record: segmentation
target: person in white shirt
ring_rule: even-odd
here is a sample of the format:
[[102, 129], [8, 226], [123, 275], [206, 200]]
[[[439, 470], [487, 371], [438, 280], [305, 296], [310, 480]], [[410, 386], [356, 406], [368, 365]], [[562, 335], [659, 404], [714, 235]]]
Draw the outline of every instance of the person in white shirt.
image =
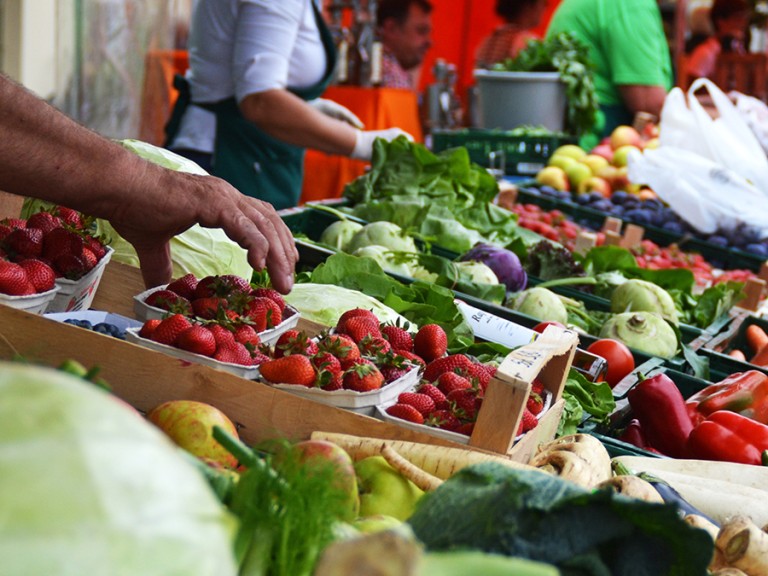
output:
[[[319, 98], [331, 80], [335, 63], [335, 50], [331, 36], [316, 5], [310, 0], [197, 0], [190, 29], [190, 68], [186, 76], [188, 91], [182, 83], [176, 107], [166, 130], [168, 137], [165, 147], [199, 162], [213, 174], [222, 177], [245, 194], [270, 202], [277, 209], [295, 206], [299, 200], [303, 176], [303, 156], [305, 148], [370, 160], [375, 137], [391, 139], [406, 133], [396, 128], [379, 131], [363, 131], [357, 118], [347, 109], [335, 103]], [[210, 155], [210, 166], [205, 166], [206, 155]]]

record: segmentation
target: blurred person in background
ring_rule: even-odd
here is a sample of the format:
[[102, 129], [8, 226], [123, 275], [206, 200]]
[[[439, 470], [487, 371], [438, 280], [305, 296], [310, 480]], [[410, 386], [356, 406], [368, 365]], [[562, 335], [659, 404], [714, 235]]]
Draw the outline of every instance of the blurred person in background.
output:
[[314, 0], [197, 0], [190, 28], [189, 47], [190, 67], [185, 78], [177, 77], [179, 92], [176, 106], [166, 128], [166, 147], [196, 162], [213, 174], [225, 179], [245, 194], [269, 202], [278, 210], [298, 205], [302, 187], [304, 150], [308, 148], [370, 161], [374, 138], [392, 139], [405, 133], [397, 128], [365, 132], [357, 117], [341, 105], [320, 97], [332, 79], [335, 65], [335, 49], [332, 37]]
[[595, 66], [594, 82], [600, 109], [596, 125], [597, 136], [609, 135], [617, 125], [632, 124], [636, 113], [647, 112], [658, 118], [666, 96], [673, 83], [672, 65], [669, 46], [664, 32], [660, 10], [656, 0], [562, 0], [548, 27], [547, 36], [565, 32], [572, 33], [589, 47], [589, 56]]
[[491, 34], [484, 38], [478, 48], [475, 59], [477, 68], [487, 68], [498, 62], [513, 58], [524, 48], [528, 41], [539, 37], [533, 30], [539, 23], [547, 6], [547, 0], [496, 0], [495, 13], [504, 20], [504, 24], [497, 27]]
[[747, 50], [747, 36], [751, 11], [748, 2], [744, 0], [715, 0], [709, 12], [709, 17], [714, 33], [694, 48], [686, 59], [686, 73], [689, 78], [704, 77], [710, 76], [714, 71], [718, 56], [723, 53], [745, 54]]
[[386, 87], [416, 90], [418, 72], [427, 52], [432, 47], [432, 24], [431, 20], [432, 4], [426, 0], [380, 0], [377, 9], [376, 21], [378, 34], [383, 46], [382, 67], [382, 85]]

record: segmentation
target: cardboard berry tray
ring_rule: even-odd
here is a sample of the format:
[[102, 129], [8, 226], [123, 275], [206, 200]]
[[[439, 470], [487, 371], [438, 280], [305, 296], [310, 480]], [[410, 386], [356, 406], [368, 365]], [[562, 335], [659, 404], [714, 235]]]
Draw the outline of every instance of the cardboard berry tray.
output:
[[64, 312], [86, 310], [90, 308], [95, 296], [106, 267], [115, 250], [107, 246], [105, 255], [99, 261], [88, 273], [78, 280], [71, 280], [63, 278], [58, 278], [55, 283], [59, 289], [45, 312]]
[[0, 304], [32, 313], [39, 314], [43, 314], [47, 312], [56, 295], [60, 289], [58, 285], [52, 289], [45, 292], [21, 296], [17, 295], [0, 294]]

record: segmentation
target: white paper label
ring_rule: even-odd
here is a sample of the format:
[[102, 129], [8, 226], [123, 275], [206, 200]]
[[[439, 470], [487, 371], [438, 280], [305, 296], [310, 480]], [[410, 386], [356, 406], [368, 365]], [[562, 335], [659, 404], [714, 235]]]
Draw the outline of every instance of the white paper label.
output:
[[526, 327], [471, 306], [459, 300], [455, 302], [465, 319], [471, 327], [476, 337], [484, 340], [501, 344], [513, 348], [525, 345], [534, 341], [539, 334], [535, 331]]

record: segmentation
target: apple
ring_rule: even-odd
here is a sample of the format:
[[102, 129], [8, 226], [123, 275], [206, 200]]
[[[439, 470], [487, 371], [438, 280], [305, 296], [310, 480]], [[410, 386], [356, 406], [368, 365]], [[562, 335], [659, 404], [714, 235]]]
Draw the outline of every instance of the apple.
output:
[[382, 514], [377, 514], [377, 515], [358, 517], [350, 524], [360, 532], [365, 533], [370, 533], [394, 529], [398, 529], [402, 527], [403, 521], [390, 515]]
[[578, 189], [578, 193], [581, 194], [589, 193], [595, 191], [608, 198], [612, 195], [612, 190], [611, 184], [603, 178], [597, 176], [593, 176], [583, 182]]
[[588, 154], [579, 160], [579, 162], [584, 164], [589, 167], [593, 175], [597, 175], [598, 170], [603, 167], [610, 165], [609, 161], [606, 157], [596, 154]]
[[618, 168], [610, 164], [600, 168], [595, 172], [595, 176], [602, 178], [611, 183], [613, 189], [613, 181], [617, 176]]
[[609, 163], [612, 162], [614, 153], [613, 148], [608, 144], [597, 144], [588, 154], [593, 155], [601, 156], [606, 159]]
[[640, 151], [639, 147], [632, 145], [626, 145], [615, 149], [612, 164], [617, 167], [623, 167], [627, 166], [628, 162], [628, 158], [630, 154], [634, 151]]
[[217, 463], [226, 468], [235, 468], [238, 464], [238, 460], [213, 438], [213, 426], [219, 426], [236, 438], [239, 437], [235, 425], [221, 410], [207, 403], [189, 400], [171, 400], [157, 406], [148, 413], [147, 419], [167, 435], [172, 441], [185, 450], [197, 457], [213, 463]]
[[622, 147], [629, 145], [641, 148], [643, 144], [642, 138], [638, 131], [634, 127], [627, 125], [619, 125], [611, 132], [610, 139], [610, 145], [614, 151]]
[[569, 156], [555, 154], [549, 158], [547, 165], [550, 166], [555, 166], [565, 170], [569, 167], [577, 163], [577, 160]]
[[559, 146], [553, 153], [552, 156], [561, 155], [569, 157], [577, 160], [586, 155], [586, 151], [579, 146], [575, 144], [567, 144]]
[[576, 161], [573, 165], [569, 166], [565, 171], [572, 189], [577, 189], [581, 182], [589, 178], [593, 175], [590, 167], [580, 161]]
[[354, 463], [348, 452], [334, 442], [316, 439], [300, 441], [293, 445], [293, 449], [299, 452], [303, 463], [310, 464], [317, 458], [321, 463], [330, 462], [336, 469], [336, 480], [340, 488], [348, 495], [346, 509], [341, 519], [351, 521], [359, 515], [360, 501], [358, 490], [357, 476]]
[[644, 148], [645, 149], [655, 149], [659, 147], [660, 143], [659, 137], [655, 137], [646, 141]]
[[542, 185], [547, 185], [558, 190], [568, 191], [570, 188], [569, 181], [566, 173], [562, 168], [555, 166], [547, 166], [538, 172], [536, 176], [536, 181]]
[[616, 168], [613, 179], [610, 181], [611, 185], [614, 190], [623, 190], [631, 192], [630, 187], [631, 185], [628, 174], [628, 168], [625, 166]]
[[425, 493], [413, 483], [398, 472], [381, 456], [370, 456], [357, 461], [354, 466], [357, 476], [360, 498], [359, 516], [363, 517], [379, 515], [386, 515], [405, 521], [413, 514], [417, 502]]

